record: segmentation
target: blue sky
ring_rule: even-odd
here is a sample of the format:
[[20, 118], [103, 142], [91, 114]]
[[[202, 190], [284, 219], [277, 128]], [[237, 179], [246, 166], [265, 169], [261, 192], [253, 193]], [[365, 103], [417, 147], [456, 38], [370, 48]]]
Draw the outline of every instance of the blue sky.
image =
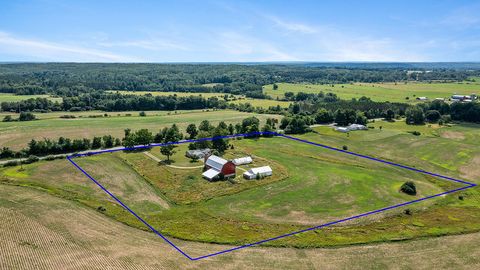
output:
[[0, 1], [0, 61], [64, 61], [87, 62], [195, 62], [286, 61], [480, 61], [480, 1], [366, 1], [301, 1], [226, 1], [222, 0], [186, 1], [150, 1], [30, 0]]

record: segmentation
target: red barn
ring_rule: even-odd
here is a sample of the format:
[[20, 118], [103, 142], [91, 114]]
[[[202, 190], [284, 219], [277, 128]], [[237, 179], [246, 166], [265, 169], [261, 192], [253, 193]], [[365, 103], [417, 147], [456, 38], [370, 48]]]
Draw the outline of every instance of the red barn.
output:
[[211, 156], [205, 157], [205, 170], [202, 175], [205, 178], [211, 181], [222, 177], [224, 178], [235, 177], [236, 170], [236, 166], [232, 161], [228, 161], [220, 157], [213, 155], [209, 155]]

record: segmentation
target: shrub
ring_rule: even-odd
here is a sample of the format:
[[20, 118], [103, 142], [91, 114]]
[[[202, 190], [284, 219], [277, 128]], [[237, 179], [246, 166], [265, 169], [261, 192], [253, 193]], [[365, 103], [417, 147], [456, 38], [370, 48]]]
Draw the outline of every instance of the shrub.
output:
[[401, 185], [400, 191], [409, 195], [415, 195], [417, 194], [416, 187], [415, 183], [411, 181], [408, 181]]
[[410, 209], [405, 209], [404, 212], [406, 215], [411, 215], [412, 213]]
[[22, 162], [22, 163], [27, 164], [29, 164], [39, 161], [39, 158], [38, 157], [34, 155], [30, 155], [27, 159]]
[[146, 113], [143, 111], [142, 110], [139, 114], [139, 116], [144, 117], [146, 116]]
[[342, 147], [343, 150], [348, 150], [348, 146], [344, 145]]
[[411, 131], [407, 132], [410, 133], [416, 136], [420, 136], [422, 134], [418, 131]]
[[9, 161], [5, 163], [4, 163], [3, 167], [17, 166], [19, 163], [18, 161], [14, 160], [10, 161]]
[[11, 115], [7, 115], [3, 118], [3, 122], [10, 122], [15, 121], [12, 117]]

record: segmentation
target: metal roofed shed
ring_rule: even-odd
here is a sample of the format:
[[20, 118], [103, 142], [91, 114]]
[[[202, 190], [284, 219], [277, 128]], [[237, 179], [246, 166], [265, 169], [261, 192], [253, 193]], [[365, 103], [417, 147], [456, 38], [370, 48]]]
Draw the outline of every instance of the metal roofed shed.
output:
[[253, 168], [247, 171], [243, 174], [244, 178], [247, 179], [251, 180], [252, 179], [256, 179], [257, 177], [261, 178], [265, 177], [270, 176], [274, 173], [273, 172], [270, 166], [265, 166], [261, 167]]
[[204, 148], [206, 149], [200, 149], [190, 150], [186, 151], [185, 156], [189, 157], [190, 158], [194, 158], [201, 159], [211, 154], [211, 150], [208, 148]]
[[214, 169], [210, 169], [202, 173], [202, 175], [203, 177], [209, 179], [207, 180], [212, 180], [216, 178], [220, 173], [221, 172]]
[[245, 157], [243, 157], [234, 159], [232, 160], [234, 164], [238, 166], [239, 165], [243, 165], [248, 164], [253, 162], [253, 159], [249, 156]]

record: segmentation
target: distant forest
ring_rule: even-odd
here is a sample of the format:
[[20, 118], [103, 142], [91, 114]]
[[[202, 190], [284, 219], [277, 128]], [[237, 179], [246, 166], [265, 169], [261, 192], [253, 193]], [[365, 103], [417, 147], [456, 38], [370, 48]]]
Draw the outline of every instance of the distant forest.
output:
[[249, 97], [266, 98], [262, 93], [261, 86], [278, 82], [286, 82], [297, 83], [302, 82], [326, 84], [337, 83], [364, 82], [368, 83], [379, 82], [422, 81], [461, 81], [480, 74], [480, 63], [303, 63], [281, 64], [134, 64], [83, 63], [20, 63], [8, 64], [0, 64], [0, 93], [15, 93], [20, 95], [37, 94], [53, 94], [61, 97], [76, 96], [88, 92], [96, 91], [113, 90], [181, 92], [218, 92], [236, 94], [243, 94]]

